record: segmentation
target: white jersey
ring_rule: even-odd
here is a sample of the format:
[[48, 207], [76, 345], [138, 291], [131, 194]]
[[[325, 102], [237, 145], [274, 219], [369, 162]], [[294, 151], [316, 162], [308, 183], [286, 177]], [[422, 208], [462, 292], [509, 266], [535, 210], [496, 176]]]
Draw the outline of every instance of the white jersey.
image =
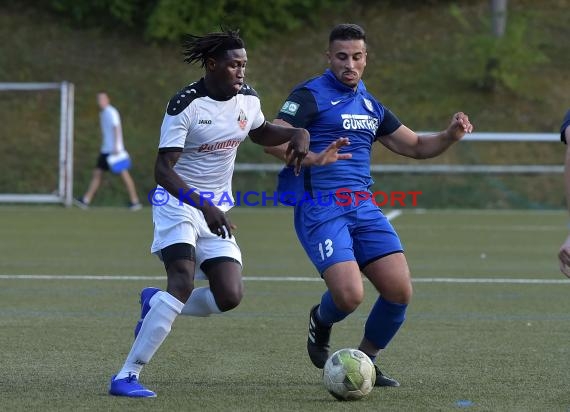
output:
[[205, 198], [211, 199], [214, 204], [223, 211], [227, 211], [233, 206], [232, 183], [233, 170], [238, 146], [247, 136], [250, 130], [262, 126], [265, 120], [257, 94], [250, 86], [244, 85], [236, 96], [224, 101], [215, 100], [208, 96], [202, 79], [189, 85], [172, 98], [168, 105], [161, 129], [159, 152], [182, 151], [181, 155], [174, 169], [187, 185]]
[[[121, 122], [119, 113], [115, 107], [109, 105], [104, 109], [100, 111], [100, 123], [102, 135], [102, 143], [100, 151], [101, 153], [108, 154], [115, 152], [116, 148], [120, 151], [124, 150]], [[117, 146], [115, 143], [115, 128], [118, 128], [118, 139]]]

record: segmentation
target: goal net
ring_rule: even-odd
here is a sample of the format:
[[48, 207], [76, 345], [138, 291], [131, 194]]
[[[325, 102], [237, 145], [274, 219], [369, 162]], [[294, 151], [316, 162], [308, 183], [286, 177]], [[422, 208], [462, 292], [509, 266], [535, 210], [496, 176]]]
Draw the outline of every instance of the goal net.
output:
[[0, 132], [5, 148], [0, 165], [0, 203], [61, 203], [67, 206], [72, 205], [73, 195], [73, 132], [74, 84], [67, 82], [60, 83], [0, 83]]

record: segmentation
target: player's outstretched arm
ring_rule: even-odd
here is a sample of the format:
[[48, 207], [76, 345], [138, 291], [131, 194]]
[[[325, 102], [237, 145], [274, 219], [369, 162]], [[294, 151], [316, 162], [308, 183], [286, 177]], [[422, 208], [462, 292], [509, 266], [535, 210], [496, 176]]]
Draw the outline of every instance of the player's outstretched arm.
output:
[[[340, 138], [330, 144], [326, 149], [319, 153], [316, 153], [309, 151], [301, 164], [304, 166], [321, 165], [326, 165], [337, 161], [351, 158], [353, 154], [347, 153], [338, 153], [341, 148], [350, 144], [349, 138]], [[283, 144], [278, 146], [267, 147], [263, 148], [265, 152], [272, 155], [282, 161], [286, 161], [287, 144]], [[280, 119], [275, 119], [274, 124], [286, 127], [292, 127], [290, 124]]]
[[473, 127], [467, 115], [460, 111], [454, 115], [447, 129], [439, 133], [418, 135], [410, 129], [403, 125], [389, 135], [380, 137], [378, 140], [389, 149], [396, 153], [409, 157], [418, 159], [422, 159], [434, 157], [440, 154], [446, 150], [454, 143], [460, 140], [467, 133], [472, 133]]
[[312, 155], [310, 159], [310, 164], [315, 165], [323, 166], [328, 164], [333, 163], [339, 160], [344, 160], [352, 158], [352, 153], [339, 153], [339, 150], [343, 147], [350, 145], [350, 141], [349, 138], [341, 137], [329, 144], [329, 146], [319, 153], [315, 153], [309, 152], [310, 155]]
[[[316, 153], [309, 151], [302, 163], [303, 166], [308, 166], [317, 165], [321, 166], [333, 163], [339, 160], [343, 160], [352, 158], [352, 153], [339, 153], [339, 151], [342, 147], [349, 146], [350, 142], [348, 138], [343, 137], [334, 141], [325, 149], [319, 153]], [[284, 144], [283, 145], [263, 148], [265, 152], [274, 156], [280, 160], [285, 161], [285, 157], [287, 146], [288, 145]]]
[[303, 160], [309, 151], [310, 136], [307, 130], [302, 128], [285, 127], [284, 125], [273, 124], [266, 121], [263, 125], [256, 129], [250, 131], [249, 136], [253, 142], [267, 147], [278, 146], [286, 144], [285, 154], [284, 156], [285, 160], [288, 165], [295, 165], [295, 174], [299, 173]]

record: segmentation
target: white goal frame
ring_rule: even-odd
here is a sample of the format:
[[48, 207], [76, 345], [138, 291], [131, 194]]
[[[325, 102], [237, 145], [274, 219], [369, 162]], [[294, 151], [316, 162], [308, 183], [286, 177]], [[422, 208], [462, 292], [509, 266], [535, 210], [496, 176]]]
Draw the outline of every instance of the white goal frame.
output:
[[74, 122], [74, 84], [65, 81], [60, 83], [0, 83], [0, 91], [29, 91], [52, 90], [59, 90], [60, 94], [60, 117], [59, 140], [58, 185], [57, 189], [51, 194], [20, 194], [0, 193], [0, 203], [61, 203], [67, 206], [71, 206], [73, 199], [73, 142], [74, 138], [73, 134]]

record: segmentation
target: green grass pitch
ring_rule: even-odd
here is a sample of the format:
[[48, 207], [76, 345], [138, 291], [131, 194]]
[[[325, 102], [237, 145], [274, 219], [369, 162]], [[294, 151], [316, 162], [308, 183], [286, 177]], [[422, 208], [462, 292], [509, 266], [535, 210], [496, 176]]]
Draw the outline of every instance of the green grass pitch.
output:
[[[325, 288], [295, 239], [290, 209], [241, 209], [230, 212], [244, 256], [247, 293], [241, 305], [230, 313], [208, 318], [178, 317], [167, 341], [143, 372], [141, 381], [159, 394], [157, 399], [133, 400], [107, 396], [107, 380], [119, 369], [131, 344], [133, 329], [139, 313], [138, 292], [143, 286], [164, 286], [163, 267], [148, 251], [153, 232], [149, 207], [137, 213], [117, 209], [67, 210], [55, 207], [1, 207], [0, 211], [0, 410], [75, 411], [79, 410], [220, 411], [390, 411], [457, 410], [462, 406], [475, 411], [568, 411], [570, 407], [569, 375], [570, 357], [570, 283], [545, 283], [564, 279], [557, 269], [556, 252], [566, 233], [564, 212], [406, 211], [393, 222], [404, 242], [413, 276], [417, 279], [407, 322], [380, 359], [381, 368], [401, 381], [401, 388], [376, 388], [369, 397], [355, 403], [339, 403], [322, 387], [320, 372], [312, 367], [305, 351], [307, 313]], [[332, 349], [358, 345], [366, 315], [375, 293], [366, 282], [367, 299], [357, 311], [333, 329]], [[150, 280], [31, 279], [22, 275], [71, 275], [148, 276]], [[471, 283], [469, 279], [504, 279], [537, 279], [541, 283]], [[317, 281], [275, 280], [285, 276], [313, 278]], [[438, 283], [432, 278], [449, 278], [468, 283]]]

